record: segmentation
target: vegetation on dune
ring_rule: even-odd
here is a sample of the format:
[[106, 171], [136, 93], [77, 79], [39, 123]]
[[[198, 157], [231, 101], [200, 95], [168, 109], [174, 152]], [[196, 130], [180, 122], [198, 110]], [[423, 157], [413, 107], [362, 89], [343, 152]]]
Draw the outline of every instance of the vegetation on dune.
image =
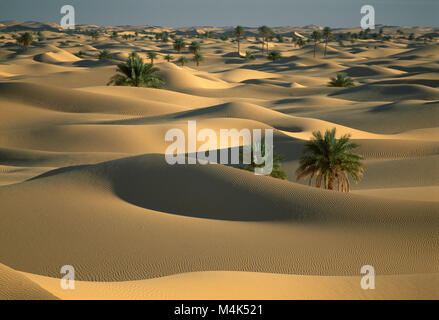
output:
[[118, 74], [117, 74], [112, 77], [107, 85], [126, 86], [144, 87], [161, 88], [164, 82], [157, 74], [160, 70], [151, 64], [145, 64], [141, 57], [139, 57], [134, 51], [130, 56], [125, 63], [118, 64], [117, 69]]
[[[256, 168], [264, 168], [266, 163], [258, 164], [256, 160], [255, 150], [260, 150], [261, 157], [265, 157], [265, 143], [263, 142], [259, 144], [253, 144], [250, 146], [240, 147], [240, 163], [243, 163], [244, 155], [244, 148], [250, 148], [250, 150], [246, 150], [251, 152], [251, 164], [245, 164], [241, 165], [241, 169], [254, 172]], [[273, 153], [273, 167], [270, 176], [276, 178], [284, 180], [288, 179], [285, 172], [281, 170], [281, 161], [284, 159], [280, 155]], [[270, 154], [274, 150], [269, 150]]]
[[184, 66], [187, 62], [188, 64], [188, 59], [185, 57], [181, 56], [177, 61], [177, 63], [181, 64], [181, 66]]
[[275, 50], [271, 51], [268, 55], [268, 59], [274, 62], [281, 59], [282, 57], [281, 52], [277, 50]]
[[82, 58], [84, 57], [85, 53], [81, 50], [75, 54], [77, 57]]
[[322, 186], [326, 189], [346, 192], [350, 191], [349, 175], [357, 184], [363, 176], [366, 167], [359, 160], [363, 160], [363, 156], [350, 152], [359, 146], [352, 142], [349, 135], [344, 135], [338, 139], [336, 137], [336, 127], [331, 130], [326, 130], [324, 137], [320, 131], [313, 132], [313, 137], [304, 145], [304, 154], [300, 161], [299, 167], [296, 171], [296, 181], [309, 177], [309, 184], [311, 186], [315, 177], [315, 185], [318, 189]]
[[303, 47], [306, 43], [304, 39], [300, 37], [298, 37], [295, 42], [296, 44], [299, 48]]
[[268, 55], [269, 47], [269, 40], [273, 38], [274, 37], [274, 33], [271, 28], [268, 28], [270, 27], [264, 25], [264, 26], [259, 27], [258, 30], [259, 32], [262, 37], [262, 51], [264, 51], [264, 44], [266, 44], [266, 51]]
[[192, 61], [194, 61], [195, 62], [198, 67], [200, 63], [200, 62], [204, 61], [204, 57], [199, 53], [195, 53], [192, 59]]
[[94, 41], [98, 40], [99, 36], [100, 38], [100, 34], [97, 30], [93, 30], [90, 34], [90, 35], [93, 41], [94, 39]]
[[354, 82], [353, 82], [352, 78], [348, 77], [345, 73], [337, 73], [336, 77], [331, 78], [330, 82], [329, 82], [328, 86], [333, 87], [351, 87], [355, 86]]
[[327, 50], [328, 41], [333, 38], [333, 36], [332, 31], [330, 27], [325, 27], [322, 34], [324, 39], [325, 39], [325, 45], [324, 56], [326, 56]]
[[109, 60], [113, 59], [113, 57], [109, 50], [107, 49], [103, 49], [105, 50], [100, 51], [98, 55], [99, 60]]
[[250, 61], [255, 60], [255, 56], [249, 51], [246, 51], [246, 53], [244, 57], [244, 58], [246, 61]]
[[38, 37], [38, 41], [41, 42], [47, 39], [45, 38], [44, 34], [40, 31], [37, 32]]
[[169, 62], [175, 58], [171, 55], [169, 54], [168, 54], [163, 58], [168, 62]]
[[113, 31], [111, 36], [109, 37], [112, 39], [117, 39], [119, 36], [117, 31]]
[[179, 53], [184, 49], [186, 45], [183, 39], [182, 38], [178, 38], [174, 40], [173, 48]]
[[154, 64], [154, 60], [157, 59], [158, 56], [157, 53], [153, 52], [150, 52], [147, 54], [149, 59], [150, 59], [152, 65]]
[[241, 26], [237, 26], [234, 31], [236, 39], [238, 46], [238, 55], [240, 52], [240, 42], [243, 37], [245, 33], [245, 31], [243, 27]]
[[277, 39], [279, 43], [284, 43], [284, 39], [282, 35], [281, 34], [277, 34], [276, 36], [276, 40]]
[[316, 51], [317, 45], [320, 41], [322, 37], [321, 33], [318, 31], [313, 31], [311, 35], [311, 38], [314, 43], [314, 55], [313, 55], [315, 59], [316, 53]]
[[16, 38], [17, 43], [21, 45], [25, 51], [33, 41], [33, 37], [31, 33], [27, 32], [24, 32], [26, 33], [22, 33], [19, 37], [18, 35]]
[[199, 42], [195, 41], [193, 41], [189, 46], [189, 48], [188, 48], [191, 53], [195, 55], [196, 54], [201, 50], [201, 48]]

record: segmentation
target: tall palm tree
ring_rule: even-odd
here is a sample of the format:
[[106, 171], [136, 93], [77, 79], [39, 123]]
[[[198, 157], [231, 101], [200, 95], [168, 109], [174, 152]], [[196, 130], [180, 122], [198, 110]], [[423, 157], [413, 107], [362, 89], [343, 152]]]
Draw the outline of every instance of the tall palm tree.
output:
[[323, 30], [323, 36], [325, 40], [325, 45], [324, 56], [326, 56], [328, 40], [332, 38], [333, 36], [332, 31], [330, 27], [325, 27]]
[[125, 63], [118, 64], [117, 69], [118, 74], [117, 74], [112, 77], [107, 85], [113, 84], [117, 86], [125, 86], [146, 87], [159, 88], [165, 83], [161, 78], [156, 75], [159, 69], [155, 67], [151, 64], [145, 64], [142, 59], [136, 53], [132, 53]]
[[244, 28], [241, 26], [237, 26], [235, 29], [235, 34], [238, 45], [238, 54], [240, 54], [240, 41], [243, 36], [244, 36], [245, 32]]
[[264, 46], [264, 42], [266, 45], [266, 49], [268, 55], [269, 46], [269, 42], [268, 44], [269, 39], [273, 37], [274, 35], [274, 31], [273, 33], [272, 29], [267, 26], [264, 25], [264, 26], [259, 27], [258, 30], [261, 35], [263, 40], [262, 41]]
[[362, 177], [366, 167], [359, 161], [363, 159], [363, 156], [350, 152], [359, 146], [352, 142], [349, 135], [344, 135], [338, 139], [336, 137], [336, 127], [331, 130], [326, 130], [324, 137], [320, 131], [313, 132], [313, 137], [304, 145], [304, 156], [300, 159], [300, 163], [299, 167], [296, 171], [296, 179], [297, 181], [303, 178], [309, 177], [309, 185], [312, 185], [315, 176], [315, 185], [318, 189], [322, 186], [326, 189], [334, 190], [336, 186], [338, 191], [349, 192], [350, 188], [349, 176], [357, 183]]
[[26, 50], [32, 42], [33, 41], [33, 37], [31, 33], [27, 32], [24, 33], [20, 35], [20, 36], [16, 38], [17, 43], [23, 46], [24, 49]]
[[311, 35], [311, 38], [314, 42], [314, 57], [315, 59], [316, 51], [317, 43], [320, 41], [322, 36], [320, 32], [318, 31], [313, 31]]
[[195, 41], [194, 41], [190, 44], [189, 49], [189, 51], [193, 54], [197, 54], [200, 50], [201, 49], [200, 46], [199, 42]]
[[185, 57], [182, 56], [176, 61], [181, 64], [182, 67], [184, 67], [184, 66], [188, 61], [189, 60]]
[[198, 66], [200, 65], [198, 64], [204, 60], [204, 57], [199, 53], [195, 53], [193, 59], [192, 59], [196, 64]]
[[179, 53], [181, 52], [181, 51], [186, 45], [183, 39], [179, 38], [178, 38], [174, 40], [174, 44], [173, 46], [175, 50]]
[[153, 66], [154, 62], [154, 58], [155, 60], [158, 56], [157, 53], [153, 52], [150, 52], [147, 54], [149, 59], [151, 60], [151, 63]]

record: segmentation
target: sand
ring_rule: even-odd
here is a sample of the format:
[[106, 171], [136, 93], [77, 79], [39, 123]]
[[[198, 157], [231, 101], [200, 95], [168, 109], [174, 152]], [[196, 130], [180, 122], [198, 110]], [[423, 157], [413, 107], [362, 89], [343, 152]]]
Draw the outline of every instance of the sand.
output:
[[[406, 39], [382, 40], [358, 40], [354, 43], [329, 41], [327, 57], [323, 56], [324, 44], [317, 45], [317, 56], [313, 58], [313, 44], [298, 48], [290, 42], [270, 42], [270, 49], [281, 50], [283, 58], [273, 64], [262, 55], [259, 44], [252, 35], [241, 43], [241, 52], [252, 51], [257, 59], [246, 63], [236, 51], [236, 44], [218, 39], [199, 39], [205, 60], [197, 67], [192, 61], [183, 67], [162, 59], [167, 54], [192, 58], [186, 50], [179, 54], [172, 49], [172, 44], [140, 37], [136, 40], [110, 39], [108, 31], [97, 42], [84, 35], [78, 37], [59, 32], [54, 24], [9, 22], [3, 28], [45, 28], [46, 41], [33, 43], [26, 52], [21, 52], [7, 33], [0, 46], [0, 299], [439, 299], [439, 166], [439, 111], [438, 42], [410, 43]], [[226, 165], [168, 165], [163, 157], [168, 144], [164, 138], [169, 129], [178, 128], [187, 133], [188, 120], [196, 120], [198, 130], [211, 127], [218, 135], [221, 129], [274, 129], [274, 150], [283, 156], [282, 167], [289, 178], [285, 181], [261, 176]], [[340, 134], [351, 134], [365, 160], [367, 170], [364, 179], [347, 194], [310, 187], [303, 181], [296, 182], [294, 176], [305, 143], [314, 131], [333, 128]], [[150, 50], [160, 54], [155, 63], [166, 83], [162, 89], [105, 86], [117, 66], [133, 50], [145, 57]], [[76, 280], [76, 290], [62, 290], [60, 284], [62, 265], [74, 265]], [[374, 265], [376, 276], [376, 290], [362, 290], [360, 269], [364, 265]], [[356, 86], [352, 88], [330, 88], [326, 83], [338, 72], [344, 72], [353, 78]], [[309, 35], [315, 27], [294, 28], [284, 27], [277, 30], [301, 37]], [[142, 26], [110, 29], [133, 34], [135, 30], [161, 32], [164, 28]], [[227, 28], [183, 28], [178, 31], [190, 35], [207, 31], [224, 32]], [[114, 55], [115, 61], [98, 61], [97, 53], [108, 48]], [[406, 27], [416, 33], [434, 32], [428, 29]], [[397, 28], [386, 27], [384, 32], [395, 33]], [[86, 54], [81, 59], [74, 55], [80, 50]]]

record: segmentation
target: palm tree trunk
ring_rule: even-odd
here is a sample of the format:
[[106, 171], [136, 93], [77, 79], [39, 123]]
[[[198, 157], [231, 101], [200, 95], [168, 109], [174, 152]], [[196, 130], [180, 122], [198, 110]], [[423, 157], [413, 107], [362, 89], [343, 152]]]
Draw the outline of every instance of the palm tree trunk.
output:
[[237, 43], [238, 41], [238, 53], [240, 56], [240, 42], [239, 37]]
[[333, 174], [331, 174], [328, 178], [327, 185], [327, 189], [332, 190], [334, 189], [334, 186], [335, 178]]
[[315, 59], [316, 51], [316, 47], [317, 43], [315, 41], [314, 52], [314, 57]]
[[324, 56], [326, 56], [327, 49], [328, 39], [326, 39], [325, 43], [325, 47]]

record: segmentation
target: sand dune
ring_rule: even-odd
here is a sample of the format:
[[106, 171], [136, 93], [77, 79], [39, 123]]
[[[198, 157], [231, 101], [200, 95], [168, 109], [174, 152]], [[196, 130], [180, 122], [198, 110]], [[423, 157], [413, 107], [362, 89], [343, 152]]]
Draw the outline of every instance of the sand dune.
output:
[[[41, 286], [63, 299], [146, 299], [200, 299], [204, 300], [217, 299], [295, 299], [384, 299], [435, 299], [438, 295], [434, 284], [437, 279], [437, 275], [418, 275], [380, 276], [376, 277], [381, 285], [380, 291], [372, 290], [366, 291], [359, 289], [360, 277], [344, 277], [304, 276], [255, 273], [244, 272], [204, 272], [190, 273], [147, 280], [120, 282], [76, 282], [76, 290], [60, 290], [58, 279], [26, 274], [30, 278]], [[187, 285], [191, 285], [191, 292], [187, 290]]]
[[[58, 31], [56, 24], [5, 22], [4, 29], [30, 30], [45, 29], [46, 40], [32, 43], [26, 51], [16, 45], [9, 32], [0, 43], [0, 299], [414, 299], [434, 299], [439, 297], [438, 232], [439, 83], [436, 39], [426, 44], [407, 40], [396, 34], [397, 27], [384, 27], [392, 40], [371, 39], [339, 42], [330, 40], [324, 57], [325, 42], [318, 44], [315, 58], [313, 42], [300, 48], [292, 43], [291, 35], [308, 37], [318, 26], [276, 28], [286, 41], [269, 40], [269, 50], [281, 50], [283, 58], [274, 62], [267, 60], [253, 27], [242, 41], [240, 54], [233, 40], [193, 38], [212, 30], [220, 35], [233, 29], [203, 27], [174, 29], [148, 26], [103, 28], [96, 26], [80, 26], [81, 30], [101, 29], [98, 41], [83, 33], [72, 36]], [[164, 154], [170, 143], [163, 138], [169, 129], [180, 129], [188, 136], [187, 123], [196, 120], [198, 130], [212, 128], [219, 138], [220, 129], [274, 129], [274, 152], [280, 155], [287, 180], [257, 176], [234, 165], [209, 164], [167, 165]], [[364, 178], [349, 193], [313, 188], [304, 180], [294, 181], [304, 145], [314, 131], [335, 128], [338, 134], [350, 134], [367, 168]], [[119, 63], [135, 50], [146, 62], [150, 51], [158, 54], [155, 64], [166, 83], [162, 89], [106, 86]], [[186, 42], [199, 41], [204, 59], [197, 67], [186, 47], [178, 54], [169, 42], [151, 39], [144, 33], [165, 31], [184, 37]], [[58, 284], [62, 265], [75, 266], [77, 290], [62, 290]], [[360, 286], [360, 268], [366, 264], [375, 266], [377, 289], [364, 291]], [[355, 79], [355, 88], [328, 88], [328, 80], [343, 71]], [[405, 34], [434, 33], [434, 29], [403, 27]], [[136, 39], [109, 39], [114, 29], [121, 35], [139, 33]], [[115, 60], [98, 60], [98, 51], [108, 49]], [[218, 145], [213, 142], [204, 148], [218, 154]], [[257, 59], [248, 62], [242, 57], [249, 50]], [[189, 60], [183, 68], [176, 61], [181, 55]], [[334, 33], [359, 32], [359, 29], [337, 29]], [[174, 61], [164, 62], [166, 54], [174, 55]], [[243, 145], [240, 140], [229, 147]], [[83, 50], [83, 59], [75, 56]]]

